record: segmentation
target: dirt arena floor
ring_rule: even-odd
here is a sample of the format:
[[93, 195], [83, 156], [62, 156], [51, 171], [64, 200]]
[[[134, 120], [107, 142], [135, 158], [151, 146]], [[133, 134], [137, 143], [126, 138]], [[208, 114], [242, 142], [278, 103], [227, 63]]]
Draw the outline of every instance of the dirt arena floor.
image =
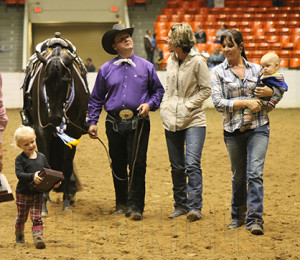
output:
[[[83, 189], [77, 195], [77, 200], [72, 212], [62, 212], [62, 194], [51, 192], [52, 203], [48, 206], [49, 216], [44, 219], [46, 249], [38, 250], [34, 248], [31, 232], [31, 224], [28, 220], [25, 230], [25, 245], [15, 245], [14, 224], [17, 210], [14, 202], [0, 203], [0, 259], [61, 259], [213, 259], [300, 259], [300, 181], [300, 109], [277, 109], [270, 114], [271, 124], [271, 137], [265, 165], [264, 178], [265, 195], [264, 204], [265, 236], [253, 236], [243, 227], [236, 230], [227, 230], [227, 226], [230, 221], [231, 176], [229, 160], [222, 136], [222, 115], [213, 109], [207, 109], [207, 134], [202, 161], [204, 187], [203, 198], [203, 217], [200, 221], [189, 223], [184, 216], [174, 220], [168, 219], [168, 215], [173, 211], [172, 188], [170, 170], [163, 128], [159, 112], [151, 113], [151, 132], [148, 155], [146, 203], [143, 221], [135, 222], [124, 217], [109, 214], [114, 207], [114, 193], [111, 173], [105, 151], [98, 141], [84, 136], [79, 144], [75, 160], [76, 167]], [[20, 124], [18, 110], [8, 110], [9, 123], [3, 137], [4, 157], [4, 172], [14, 191], [17, 181], [14, 171], [14, 161], [20, 150], [11, 145], [14, 131]], [[100, 136], [106, 144], [104, 128], [104, 116], [100, 122]]]

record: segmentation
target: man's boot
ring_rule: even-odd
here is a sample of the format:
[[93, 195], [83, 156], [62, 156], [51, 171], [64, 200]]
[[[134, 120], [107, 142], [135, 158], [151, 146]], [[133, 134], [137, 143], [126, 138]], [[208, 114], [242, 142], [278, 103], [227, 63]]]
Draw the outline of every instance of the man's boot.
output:
[[33, 226], [32, 231], [33, 235], [34, 243], [37, 249], [44, 249], [46, 246], [43, 240], [43, 227], [41, 226]]
[[24, 231], [20, 231], [16, 230], [15, 232], [16, 238], [16, 243], [24, 243], [25, 241], [24, 235]]

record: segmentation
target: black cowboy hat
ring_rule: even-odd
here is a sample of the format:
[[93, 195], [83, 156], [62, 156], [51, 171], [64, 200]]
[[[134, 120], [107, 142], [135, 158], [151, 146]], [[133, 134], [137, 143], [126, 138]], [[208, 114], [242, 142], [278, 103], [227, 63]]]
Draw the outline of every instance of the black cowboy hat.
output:
[[112, 54], [112, 55], [117, 54], [117, 51], [111, 46], [114, 44], [114, 40], [117, 35], [122, 32], [126, 32], [131, 36], [132, 36], [134, 29], [133, 27], [129, 28], [125, 28], [123, 25], [118, 23], [119, 24], [114, 24], [112, 29], [108, 31], [103, 35], [102, 40], [102, 45], [104, 49], [107, 53]]

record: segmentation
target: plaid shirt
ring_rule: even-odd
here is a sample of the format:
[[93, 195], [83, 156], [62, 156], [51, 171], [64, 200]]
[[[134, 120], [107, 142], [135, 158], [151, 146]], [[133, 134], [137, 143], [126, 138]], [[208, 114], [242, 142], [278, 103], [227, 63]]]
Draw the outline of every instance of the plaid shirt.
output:
[[[243, 121], [243, 114], [244, 108], [233, 110], [233, 105], [235, 100], [248, 100], [254, 98], [254, 90], [257, 84], [261, 68], [259, 65], [251, 63], [245, 60], [245, 70], [244, 79], [240, 79], [231, 68], [226, 58], [225, 61], [211, 70], [211, 92], [214, 105], [219, 112], [223, 112], [223, 129], [226, 131], [231, 133], [240, 128]], [[253, 129], [267, 124], [269, 120], [266, 110], [262, 110], [255, 114], [252, 122], [251, 129]]]

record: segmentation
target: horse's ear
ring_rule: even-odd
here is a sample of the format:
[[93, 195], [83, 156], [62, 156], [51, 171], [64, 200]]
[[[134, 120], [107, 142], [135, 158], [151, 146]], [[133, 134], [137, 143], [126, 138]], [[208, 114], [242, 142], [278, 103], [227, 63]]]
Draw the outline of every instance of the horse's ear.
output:
[[40, 61], [45, 65], [47, 62], [47, 60], [42, 56], [40, 52], [36, 51], [36, 54], [39, 61]]

